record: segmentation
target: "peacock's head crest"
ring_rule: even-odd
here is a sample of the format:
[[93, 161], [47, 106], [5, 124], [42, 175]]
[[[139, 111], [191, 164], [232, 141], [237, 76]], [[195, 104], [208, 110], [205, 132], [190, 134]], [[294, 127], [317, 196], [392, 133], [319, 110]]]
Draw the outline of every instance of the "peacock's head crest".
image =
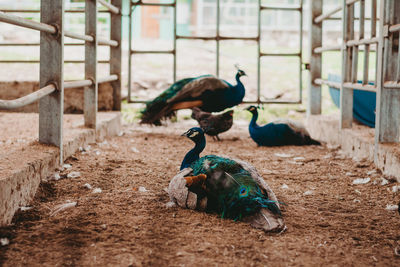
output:
[[182, 134], [182, 136], [186, 136], [187, 137], [190, 139], [195, 142], [199, 141], [203, 136], [204, 138], [204, 132], [201, 128], [197, 127], [194, 127], [190, 129], [189, 130]]
[[247, 110], [253, 114], [257, 113], [258, 111], [257, 112], [257, 107], [252, 105], [246, 108], [246, 110]]
[[247, 75], [244, 71], [240, 69], [238, 64], [235, 64], [235, 68], [237, 69], [237, 74], [239, 77], [243, 76], [247, 76]]

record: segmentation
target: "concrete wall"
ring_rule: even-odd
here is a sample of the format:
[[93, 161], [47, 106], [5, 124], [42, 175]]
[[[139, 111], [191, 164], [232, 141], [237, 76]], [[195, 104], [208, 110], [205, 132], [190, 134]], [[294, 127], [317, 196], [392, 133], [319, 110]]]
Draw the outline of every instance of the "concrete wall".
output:
[[[0, 82], [0, 99], [7, 100], [15, 99], [26, 95], [35, 91], [39, 88], [39, 83], [35, 81], [28, 81], [20, 82], [14, 81], [16, 82]], [[76, 88], [72, 89], [66, 89], [64, 93], [64, 113], [83, 113], [83, 88]], [[106, 82], [99, 85], [98, 94], [98, 107], [100, 111], [107, 111], [112, 110], [113, 104], [113, 98], [112, 94], [113, 90], [110, 83]], [[15, 109], [10, 112], [38, 112], [38, 102], [36, 102], [21, 108]]]

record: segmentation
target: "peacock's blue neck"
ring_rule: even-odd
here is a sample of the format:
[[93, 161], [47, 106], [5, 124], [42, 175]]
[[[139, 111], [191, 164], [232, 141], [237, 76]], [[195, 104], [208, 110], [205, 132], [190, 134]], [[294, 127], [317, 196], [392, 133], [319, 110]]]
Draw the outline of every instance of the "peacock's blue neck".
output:
[[200, 158], [199, 155], [204, 149], [206, 145], [206, 140], [204, 136], [204, 135], [197, 141], [195, 141], [195, 147], [188, 152], [185, 156], [181, 164], [180, 170], [181, 170], [190, 166], [192, 163]]
[[240, 82], [240, 77], [241, 77], [238, 72], [235, 77], [237, 84], [235, 87], [236, 92], [237, 90], [237, 95], [240, 99], [241, 101], [244, 97], [245, 93], [245, 88], [241, 81]]
[[258, 126], [256, 122], [258, 118], [258, 113], [256, 110], [253, 114], [252, 118], [250, 122], [249, 126], [255, 128], [253, 127], [258, 127]]

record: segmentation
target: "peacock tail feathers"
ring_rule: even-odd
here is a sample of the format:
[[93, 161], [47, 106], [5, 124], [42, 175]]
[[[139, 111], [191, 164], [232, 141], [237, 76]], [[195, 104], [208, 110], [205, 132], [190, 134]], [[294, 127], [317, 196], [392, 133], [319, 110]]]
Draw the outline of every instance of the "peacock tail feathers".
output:
[[[167, 89], [164, 91], [157, 97], [153, 100], [146, 103], [145, 109], [141, 111], [141, 123], [152, 123], [156, 125], [160, 125], [161, 123], [160, 118], [157, 118], [157, 115], [161, 113], [161, 112], [165, 107], [169, 99], [173, 98], [185, 85], [197, 78], [187, 78], [178, 81], [173, 84]], [[167, 118], [172, 116], [176, 113], [171, 112], [167, 114], [163, 114], [163, 118]]]
[[208, 209], [215, 212], [220, 213], [223, 218], [228, 218], [236, 220], [241, 220], [242, 218], [257, 212], [262, 208], [266, 208], [275, 214], [282, 215], [276, 201], [269, 199], [267, 192], [261, 189], [251, 175], [249, 171], [245, 170], [242, 166], [233, 160], [213, 155], [207, 155], [192, 163], [193, 175], [206, 174], [207, 178], [205, 182], [205, 193], [209, 200]]

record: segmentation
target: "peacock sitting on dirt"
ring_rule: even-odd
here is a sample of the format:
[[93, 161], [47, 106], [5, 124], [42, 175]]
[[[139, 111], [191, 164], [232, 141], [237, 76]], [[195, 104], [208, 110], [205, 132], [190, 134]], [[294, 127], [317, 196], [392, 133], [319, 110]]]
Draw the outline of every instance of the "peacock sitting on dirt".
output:
[[200, 126], [206, 134], [215, 138], [220, 141], [218, 134], [228, 131], [232, 127], [233, 123], [233, 116], [234, 110], [229, 110], [221, 114], [214, 115], [208, 112], [201, 111], [200, 108], [196, 107], [192, 109], [192, 113], [191, 117], [196, 120], [197, 120]]
[[253, 114], [249, 126], [250, 137], [256, 142], [258, 146], [272, 146], [295, 145], [321, 145], [320, 142], [311, 138], [308, 132], [303, 125], [297, 122], [292, 121], [288, 120], [278, 120], [267, 124], [263, 126], [259, 126], [256, 122], [258, 118], [258, 112], [256, 106], [250, 106], [246, 109]]
[[206, 145], [206, 141], [203, 130], [197, 127], [193, 127], [183, 134], [194, 142], [195, 146], [185, 156], [181, 165], [181, 171], [171, 180], [168, 191], [172, 201], [182, 207], [201, 210], [221, 214], [221, 217], [250, 222], [252, 226], [267, 231], [281, 231], [285, 227], [282, 219], [278, 201], [275, 195], [253, 166], [243, 161], [214, 155], [208, 155], [200, 158], [199, 154], [203, 151]]
[[232, 107], [241, 103], [245, 94], [245, 88], [240, 79], [241, 76], [246, 75], [244, 71], [238, 69], [236, 76], [237, 85], [233, 85], [224, 80], [215, 77], [211, 75], [205, 75], [192, 78], [183, 79], [176, 82], [152, 101], [146, 103], [146, 108], [142, 111], [141, 122], [142, 123], [161, 125], [161, 119], [170, 117], [174, 115], [176, 110], [197, 107], [206, 112], [217, 112], [222, 111], [227, 108]]

